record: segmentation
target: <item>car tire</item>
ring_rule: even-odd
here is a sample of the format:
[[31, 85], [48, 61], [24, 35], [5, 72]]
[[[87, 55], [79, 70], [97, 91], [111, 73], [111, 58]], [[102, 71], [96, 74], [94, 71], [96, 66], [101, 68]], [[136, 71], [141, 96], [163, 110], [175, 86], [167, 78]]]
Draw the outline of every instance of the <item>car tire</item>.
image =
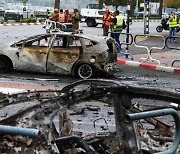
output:
[[83, 79], [87, 79], [91, 77], [92, 77], [93, 73], [93, 69], [91, 65], [87, 64], [81, 64], [78, 68], [77, 73], [79, 77]]
[[12, 71], [13, 68], [11, 60], [6, 57], [2, 56], [0, 58], [0, 72], [7, 72]]
[[95, 27], [96, 25], [95, 21], [91, 19], [87, 20], [87, 26], [90, 27]]
[[156, 27], [156, 31], [158, 32], [162, 32], [163, 30], [162, 26], [160, 25]]

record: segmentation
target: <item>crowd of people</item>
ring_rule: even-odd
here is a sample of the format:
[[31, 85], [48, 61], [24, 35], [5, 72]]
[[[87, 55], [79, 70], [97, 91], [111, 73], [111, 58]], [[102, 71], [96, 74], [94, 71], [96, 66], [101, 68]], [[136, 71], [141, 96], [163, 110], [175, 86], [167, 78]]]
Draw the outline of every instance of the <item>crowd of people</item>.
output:
[[47, 9], [46, 14], [46, 18], [51, 21], [59, 22], [63, 24], [64, 23], [72, 23], [72, 28], [75, 30], [79, 29], [79, 23], [81, 19], [80, 16], [78, 9], [74, 9], [74, 10], [73, 14], [70, 14], [68, 9], [65, 9], [65, 11], [62, 9], [55, 8], [53, 12], [52, 13], [48, 10], [50, 9]]

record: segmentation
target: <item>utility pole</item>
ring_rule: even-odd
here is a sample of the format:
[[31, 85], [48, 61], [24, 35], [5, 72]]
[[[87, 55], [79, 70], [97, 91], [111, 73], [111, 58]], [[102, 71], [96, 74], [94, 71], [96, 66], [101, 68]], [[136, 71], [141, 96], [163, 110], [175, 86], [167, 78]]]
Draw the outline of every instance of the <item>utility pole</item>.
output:
[[[126, 12], [127, 14], [127, 25], [126, 34], [127, 32], [126, 41], [127, 44], [126, 49], [126, 53], [128, 52], [129, 48], [128, 50], [129, 37], [128, 33], [129, 35], [129, 27], [130, 13], [130, 8], [129, 6]], [[128, 0], [128, 5], [130, 5], [131, 0]], [[127, 59], [128, 57], [128, 55], [127, 54], [125, 56]]]

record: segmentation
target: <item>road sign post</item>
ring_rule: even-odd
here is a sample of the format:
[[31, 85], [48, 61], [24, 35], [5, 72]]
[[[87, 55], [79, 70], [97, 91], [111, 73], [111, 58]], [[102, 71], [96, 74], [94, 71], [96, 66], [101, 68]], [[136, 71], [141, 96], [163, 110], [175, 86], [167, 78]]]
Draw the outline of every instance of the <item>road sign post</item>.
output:
[[149, 8], [149, 4], [150, 0], [144, 0], [144, 34], [149, 34], [149, 10], [150, 12]]

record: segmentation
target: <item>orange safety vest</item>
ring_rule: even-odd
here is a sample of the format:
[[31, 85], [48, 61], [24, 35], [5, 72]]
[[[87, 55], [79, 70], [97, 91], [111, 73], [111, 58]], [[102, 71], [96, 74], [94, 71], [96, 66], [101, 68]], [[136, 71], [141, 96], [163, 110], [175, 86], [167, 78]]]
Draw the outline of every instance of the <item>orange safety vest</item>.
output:
[[61, 13], [60, 11], [59, 16], [59, 21], [60, 23], [64, 23], [65, 21], [65, 17], [64, 13]]
[[104, 14], [103, 17], [104, 24], [109, 27], [111, 23], [111, 15]]
[[69, 14], [65, 15], [65, 22], [71, 22], [71, 16], [72, 15]]

